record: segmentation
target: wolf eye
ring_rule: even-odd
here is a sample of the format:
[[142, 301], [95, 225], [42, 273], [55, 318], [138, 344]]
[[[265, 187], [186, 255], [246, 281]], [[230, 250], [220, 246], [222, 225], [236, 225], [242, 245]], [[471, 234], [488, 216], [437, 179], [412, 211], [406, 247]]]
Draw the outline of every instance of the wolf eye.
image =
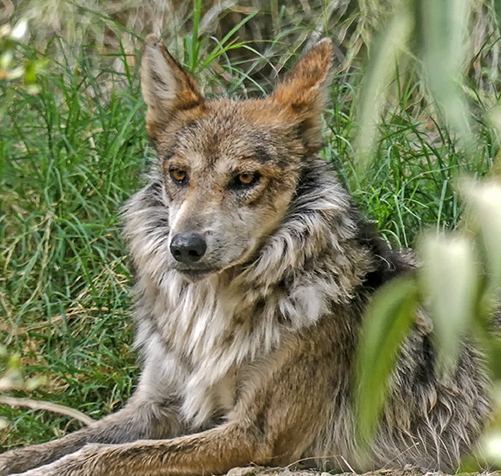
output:
[[248, 188], [254, 185], [260, 178], [259, 174], [250, 172], [242, 172], [236, 176], [230, 184], [232, 186], [235, 188]]
[[187, 175], [186, 171], [178, 169], [171, 169], [169, 172], [172, 179], [176, 182], [180, 184], [182, 184], [186, 183], [187, 179]]
[[241, 173], [237, 177], [241, 184], [248, 185], [249, 185], [254, 181], [255, 175], [252, 173]]

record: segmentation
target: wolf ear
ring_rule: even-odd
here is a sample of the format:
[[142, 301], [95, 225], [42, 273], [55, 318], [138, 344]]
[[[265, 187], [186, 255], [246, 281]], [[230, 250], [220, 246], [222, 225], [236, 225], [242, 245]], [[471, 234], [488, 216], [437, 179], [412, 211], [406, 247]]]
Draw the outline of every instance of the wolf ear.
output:
[[149, 135], [154, 140], [169, 121], [181, 111], [192, 109], [203, 104], [204, 99], [195, 81], [172, 57], [164, 46], [155, 35], [147, 35], [141, 65], [141, 83], [143, 96], [147, 107], [146, 123]]
[[323, 143], [321, 135], [321, 113], [326, 101], [333, 58], [333, 47], [330, 38], [324, 38], [312, 47], [278, 86], [270, 98], [282, 108], [287, 109], [298, 120], [300, 125], [299, 129], [304, 143], [310, 152], [314, 153], [321, 149]]

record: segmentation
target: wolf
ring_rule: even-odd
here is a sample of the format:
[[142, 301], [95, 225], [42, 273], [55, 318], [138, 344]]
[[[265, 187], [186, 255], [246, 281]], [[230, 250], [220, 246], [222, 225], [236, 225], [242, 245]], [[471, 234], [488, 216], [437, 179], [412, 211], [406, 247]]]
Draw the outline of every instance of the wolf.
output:
[[159, 157], [144, 187], [127, 202], [123, 213], [125, 237], [135, 276], [135, 304], [136, 344], [142, 360], [142, 372], [134, 394], [123, 410], [59, 440], [0, 454], [0, 474], [32, 476], [181, 476], [225, 473], [232, 468], [253, 464], [277, 466], [288, 465], [303, 458], [344, 461], [359, 469], [413, 464], [432, 471], [453, 469], [462, 454], [471, 448], [489, 413], [488, 382], [479, 352], [465, 341], [453, 377], [443, 379], [436, 370], [432, 327], [426, 315], [419, 315], [408, 338], [404, 341], [393, 376], [380, 427], [365, 460], [357, 460], [355, 426], [355, 356], [365, 309], [378, 287], [413, 268], [404, 255], [389, 248], [357, 208], [328, 163], [317, 155], [322, 148], [321, 115], [327, 97], [333, 53], [330, 39], [323, 39], [313, 46], [267, 98], [242, 100], [206, 99], [195, 81], [168, 52], [157, 37], [149, 35], [145, 42], [141, 71], [142, 90], [147, 109], [147, 131]]

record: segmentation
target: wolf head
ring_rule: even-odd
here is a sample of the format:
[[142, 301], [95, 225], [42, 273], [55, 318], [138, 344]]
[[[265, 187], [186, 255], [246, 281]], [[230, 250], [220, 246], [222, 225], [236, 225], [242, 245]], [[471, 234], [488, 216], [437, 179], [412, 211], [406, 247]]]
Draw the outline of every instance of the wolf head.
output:
[[305, 162], [321, 149], [321, 112], [325, 101], [332, 58], [332, 45], [329, 39], [323, 39], [313, 47], [267, 98], [258, 100], [233, 101], [225, 99], [209, 100], [203, 96], [194, 80], [172, 57], [156, 37], [151, 35], [147, 37], [142, 62], [142, 89], [147, 108], [147, 130], [160, 159], [170, 226], [169, 245], [173, 267], [193, 280], [248, 262], [284, 217], [295, 192]]

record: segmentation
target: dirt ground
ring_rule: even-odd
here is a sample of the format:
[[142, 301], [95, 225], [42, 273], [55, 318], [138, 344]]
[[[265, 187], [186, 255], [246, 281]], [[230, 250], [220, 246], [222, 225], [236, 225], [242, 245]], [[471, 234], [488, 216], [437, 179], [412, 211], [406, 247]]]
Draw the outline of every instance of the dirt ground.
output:
[[[287, 468], [267, 468], [255, 466], [249, 466], [251, 467], [234, 468], [228, 472], [226, 476], [435, 476], [433, 475], [449, 476], [439, 472], [428, 472], [417, 466], [410, 466], [398, 469], [384, 469], [368, 472], [362, 474], [351, 472], [346, 472], [335, 475], [331, 473], [311, 469], [305, 470], [291, 470]], [[471, 473], [461, 473], [466, 474], [487, 476], [496, 475], [501, 475], [500, 471], [495, 472]]]

